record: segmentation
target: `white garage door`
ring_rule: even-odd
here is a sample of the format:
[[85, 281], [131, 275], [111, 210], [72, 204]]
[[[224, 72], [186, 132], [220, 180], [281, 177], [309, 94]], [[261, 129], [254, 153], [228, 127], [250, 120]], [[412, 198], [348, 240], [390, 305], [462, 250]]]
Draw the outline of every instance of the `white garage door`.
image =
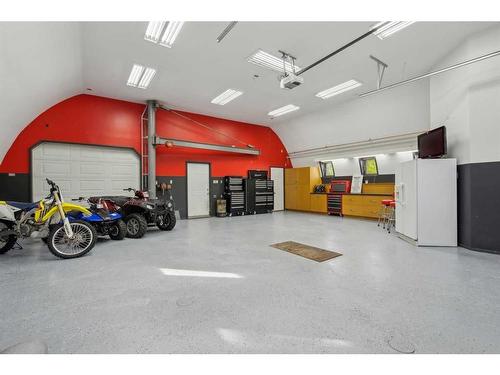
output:
[[72, 198], [85, 197], [96, 195], [124, 194], [123, 189], [129, 187], [139, 189], [140, 179], [139, 157], [132, 149], [95, 146], [45, 142], [32, 149], [32, 200], [38, 200], [48, 195], [49, 187], [44, 179], [49, 178], [58, 184], [61, 189], [64, 198], [68, 201]]

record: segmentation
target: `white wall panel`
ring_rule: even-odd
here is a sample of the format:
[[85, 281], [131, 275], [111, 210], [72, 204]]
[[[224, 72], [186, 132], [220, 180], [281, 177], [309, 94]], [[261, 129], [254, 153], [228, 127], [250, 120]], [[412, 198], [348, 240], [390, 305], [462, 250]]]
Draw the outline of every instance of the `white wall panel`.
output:
[[[500, 120], [500, 56], [489, 59], [430, 78], [430, 98], [431, 102], [430, 111], [431, 127], [447, 126], [448, 146], [448, 155], [457, 158], [459, 164], [495, 161], [500, 160], [500, 129], [498, 125]], [[436, 68], [444, 67], [499, 50], [500, 27], [495, 27], [472, 36], [447, 56]]]
[[22, 129], [41, 113], [62, 100], [82, 92], [83, 85], [81, 39], [81, 27], [80, 23], [58, 22], [0, 22], [0, 85], [2, 92], [0, 103], [0, 124], [2, 124], [2, 137], [0, 137], [0, 162], [14, 140]]

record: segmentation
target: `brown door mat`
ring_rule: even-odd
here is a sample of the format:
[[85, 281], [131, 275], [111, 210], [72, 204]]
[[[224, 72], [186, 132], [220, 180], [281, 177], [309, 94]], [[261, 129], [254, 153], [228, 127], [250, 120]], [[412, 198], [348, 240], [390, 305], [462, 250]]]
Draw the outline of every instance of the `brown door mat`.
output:
[[270, 245], [272, 247], [295, 254], [306, 258], [314, 261], [321, 262], [335, 258], [343, 254], [331, 251], [330, 251], [299, 243], [292, 241], [289, 241]]

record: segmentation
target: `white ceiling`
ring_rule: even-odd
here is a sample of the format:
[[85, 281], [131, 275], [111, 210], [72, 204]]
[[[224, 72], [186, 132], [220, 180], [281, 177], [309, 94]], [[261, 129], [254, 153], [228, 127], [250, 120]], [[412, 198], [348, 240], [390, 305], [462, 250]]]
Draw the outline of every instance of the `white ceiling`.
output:
[[[96, 22], [74, 23], [50, 22], [0, 22], [0, 87], [3, 96], [0, 102], [0, 124], [3, 136], [0, 140], [0, 161], [21, 130], [39, 114], [59, 101], [82, 92], [137, 102], [153, 99], [159, 100], [174, 108], [226, 118], [265, 125], [279, 124], [311, 112], [326, 110], [339, 103], [354, 98], [356, 94], [376, 87], [376, 65], [367, 57], [372, 54], [390, 64], [383, 81], [390, 83], [428, 70], [468, 36], [499, 23], [447, 22], [425, 22], [417, 23], [383, 41], [371, 36], [345, 51], [304, 74], [305, 84], [290, 91], [280, 90], [276, 73], [246, 62], [248, 56], [260, 48], [276, 55], [279, 48], [295, 55], [299, 66], [306, 66], [367, 31], [371, 22], [240, 22], [220, 44], [215, 40], [228, 22], [186, 22], [171, 50], [143, 40], [147, 22]], [[128, 87], [125, 83], [134, 62], [157, 68], [158, 72], [149, 89], [144, 90]], [[315, 97], [315, 93], [352, 78], [364, 81], [364, 86], [355, 90], [324, 101]], [[210, 104], [212, 98], [229, 88], [244, 91], [244, 95], [224, 106]], [[267, 112], [287, 104], [300, 105], [300, 110], [272, 120], [267, 116]]]
[[[369, 22], [239, 22], [220, 44], [215, 41], [228, 22], [186, 22], [172, 49], [144, 41], [147, 22], [96, 22], [83, 24], [84, 83], [93, 94], [139, 102], [154, 98], [175, 108], [248, 122], [269, 125], [324, 108], [351, 99], [360, 93], [376, 87], [376, 65], [369, 57], [370, 53], [390, 65], [383, 78], [386, 84], [426, 72], [467, 36], [496, 24], [483, 22], [419, 22], [385, 40], [371, 36], [303, 74], [306, 83], [292, 90], [279, 89], [278, 74], [247, 62], [247, 57], [259, 48], [277, 55], [279, 48], [297, 57], [297, 66], [306, 66], [366, 32], [373, 23]], [[126, 86], [125, 83], [133, 62], [156, 68], [158, 72], [151, 85], [146, 91]], [[352, 78], [362, 81], [365, 85], [352, 91], [327, 100], [315, 98], [317, 92], [343, 82]], [[212, 98], [229, 88], [241, 90], [245, 94], [224, 106], [210, 104]], [[268, 119], [267, 112], [287, 104], [300, 105], [301, 110], [273, 120]]]

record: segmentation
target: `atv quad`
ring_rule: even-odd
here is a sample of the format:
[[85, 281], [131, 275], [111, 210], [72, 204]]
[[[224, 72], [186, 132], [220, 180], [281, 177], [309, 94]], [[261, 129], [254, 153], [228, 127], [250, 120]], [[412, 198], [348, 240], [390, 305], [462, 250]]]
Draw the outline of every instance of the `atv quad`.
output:
[[176, 226], [176, 219], [174, 209], [174, 204], [172, 199], [150, 199], [147, 192], [140, 191], [128, 187], [125, 191], [134, 192], [134, 196], [113, 196], [93, 197], [88, 200], [96, 200], [101, 199], [113, 201], [127, 226], [127, 237], [134, 238], [140, 238], [144, 236], [147, 230], [148, 226], [152, 226], [156, 225], [160, 230], [170, 231]]

